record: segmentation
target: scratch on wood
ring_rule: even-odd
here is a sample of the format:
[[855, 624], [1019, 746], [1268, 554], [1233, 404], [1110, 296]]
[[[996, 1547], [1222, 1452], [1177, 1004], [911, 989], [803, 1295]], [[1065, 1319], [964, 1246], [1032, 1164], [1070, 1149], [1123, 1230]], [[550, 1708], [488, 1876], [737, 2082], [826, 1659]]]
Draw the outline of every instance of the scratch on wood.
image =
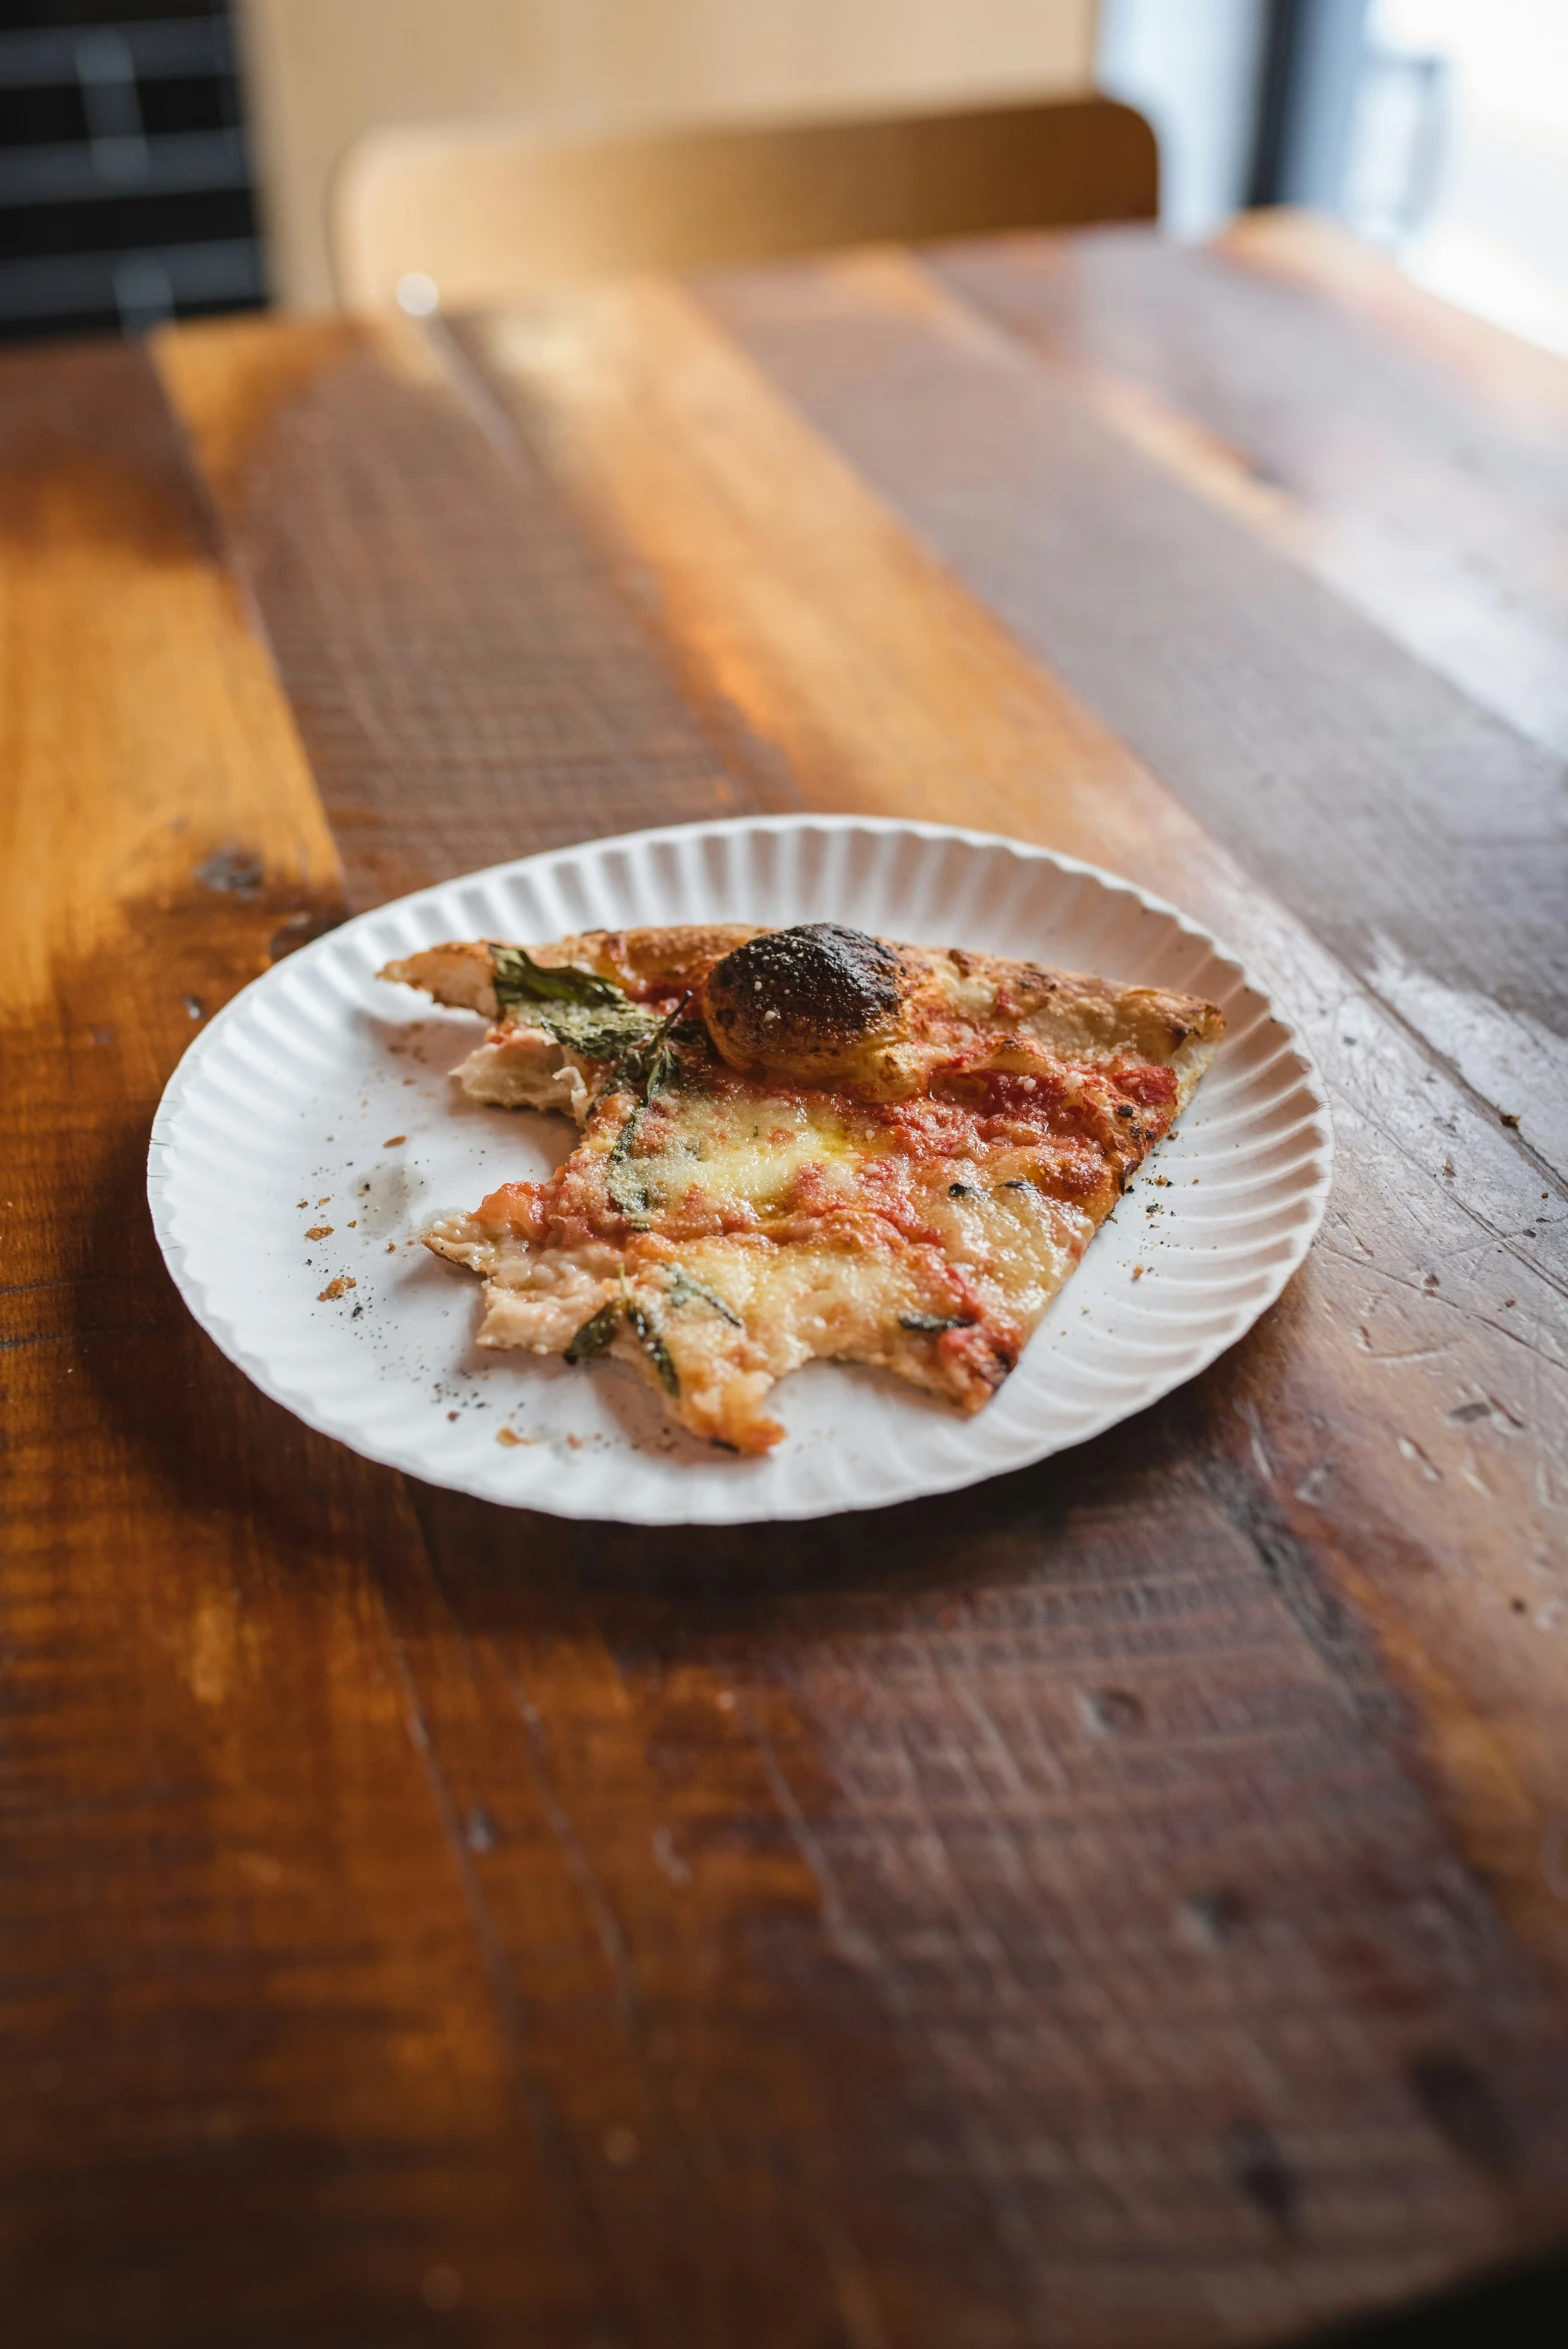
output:
[[1363, 1701], [1382, 1711], [1399, 1701], [1389, 1694], [1367, 1634], [1318, 1570], [1308, 1551], [1282, 1522], [1265, 1494], [1259, 1491], [1235, 1462], [1217, 1456], [1202, 1462], [1201, 1479], [1221, 1511], [1252, 1548], [1268, 1578], [1311, 1643], [1340, 1676], [1353, 1676]]
[[849, 1963], [864, 1971], [877, 1972], [877, 1953], [870, 1939], [853, 1925], [845, 1908], [832, 1865], [797, 1799], [765, 1727], [750, 1702], [743, 1696], [736, 1698], [736, 1712], [757, 1751], [768, 1784], [819, 1892], [824, 1932], [834, 1950]]
[[530, 2028], [502, 1942], [481, 1888], [470, 1847], [426, 1723], [416, 1677], [384, 1592], [377, 1586], [389, 1645], [403, 1698], [410, 1737], [424, 1759], [428, 1782], [487, 1977], [505, 2025], [504, 2035], [528, 2128], [545, 2179], [592, 2275], [603, 2277], [608, 2272], [605, 2251], [580, 2188], [572, 2150], [547, 2095], [525, 2058]]
[[639, 2043], [643, 2038], [645, 2022], [635, 1968], [622, 1926], [561, 1800], [550, 1761], [548, 1733], [540, 1713], [509, 1661], [505, 1668], [508, 1687], [527, 1734], [530, 1779], [548, 1827], [583, 1898], [616, 1987], [617, 2004], [625, 2024]]

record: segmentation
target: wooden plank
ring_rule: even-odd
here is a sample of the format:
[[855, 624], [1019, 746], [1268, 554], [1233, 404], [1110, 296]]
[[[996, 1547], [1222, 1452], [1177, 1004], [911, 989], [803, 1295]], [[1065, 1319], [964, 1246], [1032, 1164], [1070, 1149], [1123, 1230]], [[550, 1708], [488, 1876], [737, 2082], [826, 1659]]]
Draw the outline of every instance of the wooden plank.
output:
[[1214, 511], [1087, 410], [1081, 398], [904, 260], [875, 257], [759, 274], [712, 291], [724, 323], [997, 615], [1170, 782], [1190, 809], [1409, 1025], [1428, 1038], [1498, 1114], [1520, 1115], [1527, 1138], [1559, 1174], [1568, 1166], [1568, 1059], [1561, 1042], [1568, 986], [1560, 764], [1496, 723], [1228, 516]]
[[1190, 486], [1267, 537], [1475, 700], [1561, 755], [1568, 754], [1568, 590], [1560, 554], [1568, 512], [1568, 363], [1554, 412], [1520, 415], [1516, 401], [1431, 356], [1333, 292], [1247, 265], [1246, 250], [1175, 248], [1152, 236], [1117, 231], [1090, 237], [997, 240], [937, 257], [941, 278], [1063, 372], [1094, 411]]
[[[900, 527], [860, 481], [781, 404], [684, 296], [648, 287], [560, 306], [548, 334], [513, 335], [505, 319], [472, 328], [467, 345], [511, 398], [520, 423], [639, 566], [656, 568], [691, 690], [705, 680], [716, 711], [735, 713], [736, 739], [782, 747], [815, 803], [944, 815], [1048, 840], [1170, 890], [1216, 925], [1283, 994], [1311, 1032], [1349, 1130], [1334, 1231], [1288, 1314], [1306, 1389], [1246, 1402], [1274, 1419], [1313, 1497], [1298, 1519], [1316, 1545], [1338, 1517], [1346, 1567], [1366, 1572], [1364, 1529], [1375, 1516], [1400, 1547], [1450, 1562], [1429, 1628], [1430, 1669], [1499, 1670], [1492, 1697], [1470, 1684], [1482, 1715], [1514, 1713], [1521, 1744], [1568, 1753], [1554, 1645], [1510, 1618], [1523, 1558], [1498, 1526], [1535, 1526], [1542, 1604], [1557, 1590], [1548, 1525], [1563, 1399], [1556, 1308], [1562, 1271], [1560, 1218], [1537, 1222], [1543, 1186], [1508, 1134], [1442, 1080], [1369, 996], [1212, 844], [1163, 788], [1081, 710]], [[1462, 1374], [1531, 1384], [1516, 1413], [1525, 1442], [1477, 1461], [1453, 1383]], [[1367, 1447], [1335, 1444], [1332, 1475], [1298, 1449], [1327, 1409], [1340, 1426], [1352, 1395]], [[1397, 1342], [1378, 1335], [1370, 1298], [1409, 1285]], [[1401, 1576], [1384, 1601], [1391, 1635], [1408, 1606]], [[1537, 1783], [1536, 1803], [1550, 1807], [1556, 1764]], [[1538, 1920], [1560, 1950], [1553, 1899]], [[1271, 1467], [1274, 1506], [1293, 1488]], [[1298, 1303], [1308, 1287], [1322, 1293], [1315, 1313]], [[1461, 1637], [1451, 1609], [1475, 1607]]]
[[1429, 293], [1393, 265], [1387, 254], [1326, 215], [1281, 206], [1238, 215], [1215, 239], [1216, 247], [1237, 263], [1264, 276], [1322, 293], [1335, 310], [1352, 310], [1455, 379], [1469, 385], [1494, 421], [1544, 442], [1568, 420], [1568, 370], [1561, 356]]
[[[517, 1520], [433, 1495], [422, 1512], [454, 1607], [486, 1671], [526, 1692], [559, 1801], [615, 1927], [616, 1952], [700, 2161], [734, 2181], [736, 2234], [680, 2305], [784, 2344], [822, 2318], [813, 2261], [793, 2276], [763, 2259], [776, 2218], [745, 2229], [752, 2181], [787, 2166], [798, 2234], [827, 2231], [843, 2338], [858, 2344], [1244, 2341], [1419, 2289], [1527, 2234], [1559, 2208], [1548, 2185], [1561, 2084], [1535, 1997], [1389, 1749], [1378, 1674], [1345, 1625], [1315, 1645], [1271, 1582], [1253, 1535], [1222, 1508], [1174, 1427], [1097, 1447], [1066, 1483], [1051, 1470], [871, 1523], [658, 1536]], [[504, 1754], [495, 1723], [430, 1707], [443, 1757], [505, 1821]], [[521, 1982], [536, 1964], [528, 1882], [516, 1862], [512, 1893], [494, 1912]], [[1483, 2119], [1468, 2152], [1440, 2096], [1451, 2072]]]
[[[869, 2035], [841, 1978], [831, 1982], [834, 2035], [790, 2002], [744, 1966], [747, 1942], [772, 1913], [808, 1917], [816, 1894], [804, 1864], [783, 1845], [776, 1799], [754, 1769], [727, 1801], [722, 1780], [709, 1798], [730, 1918], [719, 1935], [693, 1902], [685, 1970], [664, 1987], [656, 2021], [632, 1974], [619, 1924], [581, 1853], [575, 1780], [570, 1813], [553, 1791], [512, 1670], [482, 1661], [413, 1574], [398, 1581], [394, 1612], [456, 1817], [468, 1825], [490, 1934], [501, 1920], [508, 2011], [551, 2019], [527, 2041], [555, 2127], [588, 2173], [598, 2254], [649, 2339], [732, 2341], [738, 2334], [791, 2349], [804, 2328], [872, 2340], [859, 2261], [835, 2214], [833, 2143], [823, 2115], [846, 2050]], [[358, 440], [364, 415], [397, 414], [395, 398], [323, 394], [319, 374], [364, 346], [335, 326], [268, 334], [171, 336], [159, 350], [218, 502], [243, 544], [286, 659], [302, 642], [288, 610], [298, 572], [268, 567], [280, 542], [331, 592], [349, 583], [332, 561], [345, 545], [340, 510], [312, 494], [280, 508], [275, 476], [252, 462], [272, 402], [284, 408], [306, 388], [346, 447]], [[660, 1779], [627, 1736], [627, 1708], [591, 1624], [573, 1630], [566, 1600], [552, 1592], [546, 1686], [557, 1691], [581, 1681], [610, 1713], [592, 1728], [595, 1820], [607, 1825], [601, 1782], [611, 1755], [618, 1844], [637, 1821], [644, 1893], [669, 1898], [682, 1869], [662, 1820]], [[606, 611], [623, 634], [622, 659], [642, 662], [636, 689], [657, 717], [673, 704], [669, 678], [649, 647], [626, 627], [618, 589], [608, 578], [584, 601], [584, 548], [513, 535], [518, 511], [500, 496], [489, 571], [515, 565], [543, 628], [591, 648]], [[378, 768], [366, 759], [386, 824], [366, 823], [361, 881], [385, 869], [385, 841], [432, 788], [431, 737], [414, 726], [402, 742], [398, 770], [409, 796], [388, 805]], [[449, 499], [436, 463], [432, 486], [442, 515], [461, 509], [462, 481], [506, 482], [492, 447], [447, 392], [458, 481]], [[494, 849], [466, 845], [476, 812], [446, 791], [424, 814], [434, 855], [458, 862]], [[549, 799], [551, 768], [519, 758], [524, 820]], [[420, 349], [382, 341], [400, 383], [430, 375]], [[343, 656], [342, 691], [362, 695], [372, 684]], [[680, 2068], [672, 2068], [670, 2013], [683, 2023]], [[494, 674], [468, 650], [477, 695]], [[344, 760], [342, 789], [359, 791], [363, 770]], [[384, 453], [372, 439], [368, 470], [380, 476]], [[452, 559], [443, 536], [432, 534], [435, 561]], [[649, 812], [609, 808], [600, 823]], [[559, 1853], [568, 1853], [568, 1881], [555, 1881]], [[426, 576], [440, 610], [448, 590]]]
[[[792, 2345], [802, 2323], [829, 2339], [858, 2286], [824, 2187], [812, 2064], [742, 1977], [724, 2039], [730, 2139], [695, 2130], [657, 2030], [626, 1996], [624, 1964], [513, 1682], [482, 1671], [445, 1605], [400, 1481], [301, 1431], [217, 1358], [162, 1276], [140, 1198], [146, 1132], [160, 1088], [200, 1017], [341, 903], [335, 858], [295, 735], [214, 545], [209, 514], [144, 360], [119, 352], [13, 363], [4, 376], [6, 692], [19, 752], [7, 801], [8, 1210], [28, 1240], [7, 1298], [7, 1886], [0, 2035], [20, 2086], [3, 2151], [8, 2314], [28, 2343], [380, 2342], [527, 2333], [554, 2341]], [[758, 1912], [808, 1903], [767, 1787], [749, 1786], [715, 1842], [751, 1835], [756, 1863], [732, 1858], [739, 1956]], [[263, 396], [331, 357], [330, 329], [280, 337], [203, 427], [220, 493]], [[719, 1989], [705, 1943], [685, 1989], [704, 2046], [719, 2033]], [[760, 2102], [741, 2060], [754, 2025], [773, 2064]], [[495, 1917], [518, 1927], [515, 1965]]]
[[244, 539], [247, 569], [344, 862], [348, 900], [357, 909], [437, 879], [584, 835], [737, 812], [759, 801], [741, 796], [645, 645], [634, 602], [612, 585], [560, 514], [558, 492], [518, 446], [486, 435], [412, 329], [236, 320], [159, 337], [156, 352], [223, 514]]
[[[666, 2184], [671, 2242], [649, 2285], [699, 2339], [733, 2340], [736, 2320], [871, 2345], [1239, 2341], [1401, 2294], [1560, 2227], [1568, 2194], [1554, 2135], [1564, 2045], [1557, 2013], [1420, 1790], [1430, 1765], [1517, 1929], [1557, 1966], [1566, 1953], [1541, 1854], [1562, 1730], [1543, 1634], [1512, 1614], [1494, 1529], [1550, 1442], [1453, 1408], [1459, 1380], [1549, 1378], [1550, 1299], [1534, 1288], [1528, 1345], [1486, 1332], [1472, 1195], [1494, 1197], [1522, 1166], [1508, 1138], [1442, 1089], [1433, 1113], [1462, 1118], [1464, 1174], [1444, 1179], [1407, 1103], [1425, 1068], [1337, 967], [1212, 851], [1177, 805], [965, 596], [680, 296], [648, 287], [571, 303], [464, 336], [490, 387], [458, 373], [425, 510], [447, 511], [439, 467], [479, 468], [461, 430], [546, 484], [526, 548], [498, 499], [484, 565], [527, 567], [539, 626], [569, 632], [602, 592], [643, 616], [636, 658], [679, 686], [686, 724], [737, 795], [958, 816], [1094, 849], [1223, 918], [1331, 1044], [1343, 1124], [1368, 1166], [1348, 1219], [1268, 1328], [1186, 1397], [1076, 1458], [935, 1506], [831, 1526], [652, 1535], [511, 1519], [435, 1494], [418, 1504], [466, 1660], [411, 1613], [408, 1648], [439, 1768], [481, 1830], [496, 1954], [523, 2010], [550, 2009], [551, 1947], [513, 1807], [542, 1784], [599, 1922], [600, 1956], [647, 2061], [624, 2174], [687, 2163], [713, 2199]], [[277, 645], [294, 643], [267, 553], [285, 533], [323, 608], [360, 592], [360, 559], [303, 499], [279, 518], [227, 494], [223, 505]], [[551, 2084], [585, 2132], [612, 2022], [594, 2011], [563, 2024]], [[473, 812], [415, 720], [402, 789], [441, 784], [439, 818], [461, 842]], [[1423, 1240], [1470, 1251], [1469, 1287], [1441, 1301], [1404, 1267]], [[421, 542], [423, 591], [439, 606], [474, 542], [430, 523]], [[1337, 1594], [1365, 1602], [1421, 1706], [1407, 1716]], [[377, 479], [389, 399], [359, 378], [362, 479]], [[1357, 1234], [1380, 1216], [1400, 1235], [1391, 1273], [1368, 1269]], [[1443, 1485], [1427, 1491], [1412, 1429]], [[1397, 1562], [1432, 1586], [1410, 1601]]]
[[143, 1202], [146, 1133], [160, 1089], [199, 1021], [340, 900], [336, 857], [285, 707], [217, 556], [208, 512], [145, 358], [112, 346], [0, 366], [0, 636], [8, 761], [0, 821], [0, 984], [5, 1010], [5, 1514], [0, 2013], [7, 2120], [0, 2142], [0, 2236], [9, 2338], [36, 2344], [414, 2339], [455, 2271], [507, 2308], [575, 2324], [596, 2290], [556, 2247], [543, 2173], [418, 1738], [418, 1710], [367, 1561], [378, 1555], [417, 1575], [423, 1548], [398, 1485], [268, 1405], [199, 1335], [162, 1272]]

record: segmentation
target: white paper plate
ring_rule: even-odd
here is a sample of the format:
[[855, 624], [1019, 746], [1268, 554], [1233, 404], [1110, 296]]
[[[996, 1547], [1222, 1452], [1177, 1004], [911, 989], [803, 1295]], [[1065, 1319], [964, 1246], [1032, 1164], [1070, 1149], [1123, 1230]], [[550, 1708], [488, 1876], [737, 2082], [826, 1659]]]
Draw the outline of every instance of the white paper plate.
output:
[[[1211, 1362], [1275, 1300], [1308, 1247], [1326, 1208], [1332, 1142], [1324, 1093], [1302, 1045], [1232, 958], [1178, 912], [1095, 868], [1009, 841], [927, 825], [816, 817], [723, 823], [643, 833], [502, 865], [363, 914], [248, 986], [194, 1042], [168, 1086], [151, 1133], [148, 1194], [163, 1255], [191, 1310], [227, 1356], [302, 1420], [374, 1459], [491, 1500], [578, 1517], [653, 1523], [807, 1517], [953, 1489], [1075, 1445], [1150, 1404]], [[477, 1023], [374, 978], [385, 960], [452, 937], [542, 941], [586, 928], [717, 919], [775, 924], [828, 918], [917, 943], [956, 944], [1200, 994], [1224, 1009], [1228, 1037], [1177, 1133], [1150, 1158], [992, 1403], [968, 1421], [880, 1373], [815, 1364], [783, 1383], [772, 1399], [789, 1435], [765, 1460], [727, 1457], [667, 1427], [658, 1401], [629, 1368], [478, 1352], [479, 1284], [420, 1249], [415, 1236], [437, 1212], [470, 1208], [500, 1181], [542, 1175], [574, 1140], [566, 1120], [478, 1108], [458, 1094], [447, 1073], [478, 1039]]]

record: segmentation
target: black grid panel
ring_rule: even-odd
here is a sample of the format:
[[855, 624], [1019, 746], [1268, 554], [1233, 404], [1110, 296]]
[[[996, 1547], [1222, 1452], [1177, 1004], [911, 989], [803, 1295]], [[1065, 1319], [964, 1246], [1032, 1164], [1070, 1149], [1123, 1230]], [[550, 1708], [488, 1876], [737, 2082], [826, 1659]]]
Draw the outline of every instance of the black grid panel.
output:
[[89, 331], [139, 331], [162, 320], [259, 306], [267, 293], [233, 35], [224, 0], [142, 0], [142, 6], [89, 5], [89, 0], [5, 0], [0, 7], [0, 340]]

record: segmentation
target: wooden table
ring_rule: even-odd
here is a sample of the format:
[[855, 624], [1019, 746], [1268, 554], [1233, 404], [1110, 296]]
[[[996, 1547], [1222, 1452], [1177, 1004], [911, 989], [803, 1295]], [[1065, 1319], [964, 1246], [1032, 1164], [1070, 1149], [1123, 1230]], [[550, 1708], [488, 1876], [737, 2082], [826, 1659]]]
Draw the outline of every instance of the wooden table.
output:
[[[389, 327], [255, 320], [7, 358], [3, 375], [7, 1375], [0, 2161], [8, 2341], [19, 2349], [531, 2343], [546, 2349], [1162, 2349], [1290, 2336], [1556, 2243], [1568, 2224], [1568, 1661], [1562, 753], [1568, 746], [1568, 367], [1437, 306], [1325, 231], [1275, 215], [1190, 251], [1129, 231], [821, 260], [684, 285], [641, 281], [507, 316]], [[953, 818], [1087, 855], [1173, 897], [1245, 955], [1307, 1031], [1334, 1093], [1340, 1162], [1328, 1227], [1281, 1306], [1205, 1377], [1127, 1429], [972, 1494], [816, 1525], [655, 1534], [508, 1515], [388, 1474], [305, 1432], [218, 1358], [161, 1271], [141, 1192], [157, 1095], [195, 1028], [254, 973], [344, 913], [500, 857], [651, 823], [798, 806]]]

